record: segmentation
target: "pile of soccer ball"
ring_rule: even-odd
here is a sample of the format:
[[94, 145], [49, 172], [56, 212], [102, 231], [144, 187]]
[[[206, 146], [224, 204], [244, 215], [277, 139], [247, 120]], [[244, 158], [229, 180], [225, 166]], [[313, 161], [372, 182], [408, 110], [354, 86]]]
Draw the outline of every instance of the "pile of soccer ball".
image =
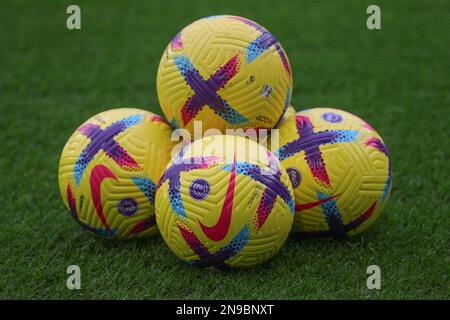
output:
[[[162, 56], [157, 77], [157, 90], [160, 103], [167, 120], [150, 112], [128, 108], [111, 110], [98, 114], [81, 125], [67, 142], [61, 157], [59, 169], [59, 184], [62, 197], [72, 216], [81, 226], [99, 236], [116, 239], [144, 237], [160, 233], [171, 250], [180, 258], [192, 264], [204, 267], [250, 267], [266, 261], [280, 249], [291, 230], [301, 237], [340, 238], [362, 232], [377, 218], [388, 199], [391, 185], [391, 168], [386, 147], [381, 138], [368, 123], [345, 111], [328, 108], [315, 108], [296, 113], [290, 102], [293, 88], [291, 71], [287, 56], [282, 47], [268, 31], [253, 21], [238, 16], [213, 16], [196, 21], [183, 29], [170, 43]], [[200, 121], [202, 136], [190, 143], [178, 144], [179, 129], [194, 135], [196, 121]], [[255, 139], [239, 135], [243, 130], [257, 132]], [[271, 143], [269, 148], [257, 143], [256, 138]], [[220, 135], [238, 127], [234, 135]], [[263, 139], [263, 132], [275, 128], [279, 131], [270, 130], [267, 139]]]

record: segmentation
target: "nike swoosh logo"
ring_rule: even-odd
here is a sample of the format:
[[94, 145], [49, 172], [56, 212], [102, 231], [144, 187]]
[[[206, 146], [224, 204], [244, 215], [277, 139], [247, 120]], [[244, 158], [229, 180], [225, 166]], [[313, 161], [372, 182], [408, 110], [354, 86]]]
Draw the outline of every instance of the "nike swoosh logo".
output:
[[230, 179], [224, 203], [221, 212], [220, 216], [217, 222], [214, 226], [210, 227], [205, 226], [200, 221], [200, 225], [205, 235], [211, 240], [216, 241], [220, 241], [225, 238], [228, 232], [230, 226], [233, 206], [234, 195], [236, 175], [236, 160], [234, 159], [231, 172]]
[[90, 180], [91, 196], [95, 206], [96, 212], [106, 230], [112, 233], [112, 232], [106, 220], [103, 210], [101, 199], [101, 185], [104, 180], [108, 178], [112, 179], [117, 180], [117, 178], [112, 171], [103, 165], [98, 165], [93, 168], [91, 173]]
[[339, 196], [341, 194], [337, 194], [323, 199], [318, 201], [303, 204], [299, 204], [295, 206], [295, 211], [303, 211], [318, 206], [331, 200]]

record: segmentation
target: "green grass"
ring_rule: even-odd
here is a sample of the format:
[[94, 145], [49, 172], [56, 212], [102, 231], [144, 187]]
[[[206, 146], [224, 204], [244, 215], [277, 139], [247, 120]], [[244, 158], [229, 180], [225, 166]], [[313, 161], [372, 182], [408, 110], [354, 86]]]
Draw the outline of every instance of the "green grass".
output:
[[[366, 7], [373, 2], [357, 1], [223, 1], [183, 2], [155, 1], [111, 2], [107, 1], [76, 1], [82, 8], [82, 31], [68, 31], [65, 26], [66, 7], [74, 1], [19, 1], [0, 4], [0, 178], [0, 298], [200, 298], [273, 298], [300, 299], [335, 298], [378, 299], [449, 298], [449, 196], [450, 78], [448, 73], [450, 28], [448, 17], [449, 1], [375, 1], [382, 9], [382, 29], [374, 32], [366, 29]], [[136, 106], [160, 113], [155, 88], [156, 71], [163, 49], [178, 30], [196, 18], [221, 13], [228, 13], [246, 16], [266, 26], [281, 42], [289, 55], [294, 77], [293, 103], [298, 110], [312, 106], [337, 106], [357, 114], [371, 123], [383, 137], [390, 151], [394, 173], [392, 196], [379, 221], [363, 235], [343, 241], [301, 241], [291, 238], [276, 257], [262, 267], [249, 271], [207, 271], [183, 264], [168, 249], [160, 238], [118, 243], [96, 239], [81, 229], [72, 221], [61, 200], [57, 186], [57, 169], [60, 153], [68, 137], [81, 122], [96, 113], [112, 107]], [[78, 264], [82, 271], [82, 290], [72, 292], [66, 288], [66, 269], [69, 264]], [[380, 265], [382, 273], [382, 289], [371, 291], [366, 288], [366, 267], [372, 264]]]

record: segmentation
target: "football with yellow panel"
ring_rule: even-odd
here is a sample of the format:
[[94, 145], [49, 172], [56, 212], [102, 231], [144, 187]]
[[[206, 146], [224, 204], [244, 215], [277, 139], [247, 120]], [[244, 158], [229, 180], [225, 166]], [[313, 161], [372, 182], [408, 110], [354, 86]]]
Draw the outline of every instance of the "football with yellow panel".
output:
[[160, 117], [147, 111], [130, 108], [122, 108], [103, 112], [89, 119], [75, 131], [66, 144], [62, 153], [59, 166], [59, 186], [61, 195], [74, 220], [84, 228], [97, 235], [113, 239], [143, 237], [149, 236], [157, 233], [154, 206], [154, 198], [158, 181], [171, 156], [171, 150], [175, 143], [171, 141], [172, 128]]
[[274, 155], [261, 145], [247, 138], [234, 136], [216, 135], [197, 140], [183, 149], [169, 164], [160, 181], [156, 195], [156, 218], [162, 236], [169, 247], [178, 257], [189, 263], [204, 267], [228, 268], [233, 267], [249, 267], [262, 263], [277, 253], [285, 241], [291, 229], [294, 210], [294, 199], [288, 175]]
[[286, 169], [290, 177], [294, 191], [296, 204], [296, 211], [293, 230], [304, 237], [340, 238], [362, 232], [377, 219], [389, 197], [392, 179], [392, 171], [387, 148], [379, 134], [365, 121], [354, 115], [339, 109], [327, 108], [315, 108], [299, 112], [288, 118], [281, 124], [279, 134], [279, 149], [275, 152]]
[[160, 62], [157, 77], [157, 90], [160, 104], [165, 115], [174, 127], [187, 128], [192, 134], [194, 129], [194, 121], [202, 121], [203, 131], [212, 128], [220, 129], [224, 134], [226, 128], [272, 128], [276, 126], [290, 102], [292, 91], [292, 77], [288, 58], [282, 47], [272, 34], [258, 24], [248, 19], [236, 16], [223, 15], [204, 18], [191, 23], [178, 33], [165, 50]]

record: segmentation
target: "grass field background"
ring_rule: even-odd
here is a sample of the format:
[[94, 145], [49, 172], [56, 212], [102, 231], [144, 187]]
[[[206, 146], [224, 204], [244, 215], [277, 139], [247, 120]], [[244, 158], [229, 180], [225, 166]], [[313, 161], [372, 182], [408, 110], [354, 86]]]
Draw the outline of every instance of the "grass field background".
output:
[[[449, 72], [450, 50], [450, 3], [446, 1], [244, 1], [151, 1], [2, 1], [0, 7], [0, 298], [137, 298], [223, 298], [326, 299], [449, 298], [449, 195], [450, 79]], [[173, 255], [160, 238], [117, 243], [97, 239], [79, 228], [65, 209], [57, 185], [57, 170], [60, 153], [68, 137], [87, 118], [106, 109], [125, 106], [139, 107], [160, 113], [156, 93], [155, 79], [160, 56], [171, 38], [183, 27], [197, 18], [222, 13], [241, 15], [257, 21], [270, 30], [283, 45], [290, 59], [294, 78], [292, 104], [299, 110], [313, 106], [341, 107], [358, 115], [373, 125], [385, 140], [390, 152], [394, 172], [392, 196], [380, 219], [363, 235], [343, 241], [302, 241], [290, 239], [278, 255], [268, 263], [252, 271], [207, 271], [184, 264]], [[69, 4], [79, 4], [82, 12], [82, 30], [69, 32], [66, 27], [66, 9]], [[366, 28], [366, 7], [374, 2], [382, 8], [382, 30], [371, 31]], [[366, 287], [366, 268], [373, 263], [381, 267], [383, 289], [370, 291]], [[81, 267], [82, 290], [69, 291], [66, 286], [66, 267], [74, 263]]]

